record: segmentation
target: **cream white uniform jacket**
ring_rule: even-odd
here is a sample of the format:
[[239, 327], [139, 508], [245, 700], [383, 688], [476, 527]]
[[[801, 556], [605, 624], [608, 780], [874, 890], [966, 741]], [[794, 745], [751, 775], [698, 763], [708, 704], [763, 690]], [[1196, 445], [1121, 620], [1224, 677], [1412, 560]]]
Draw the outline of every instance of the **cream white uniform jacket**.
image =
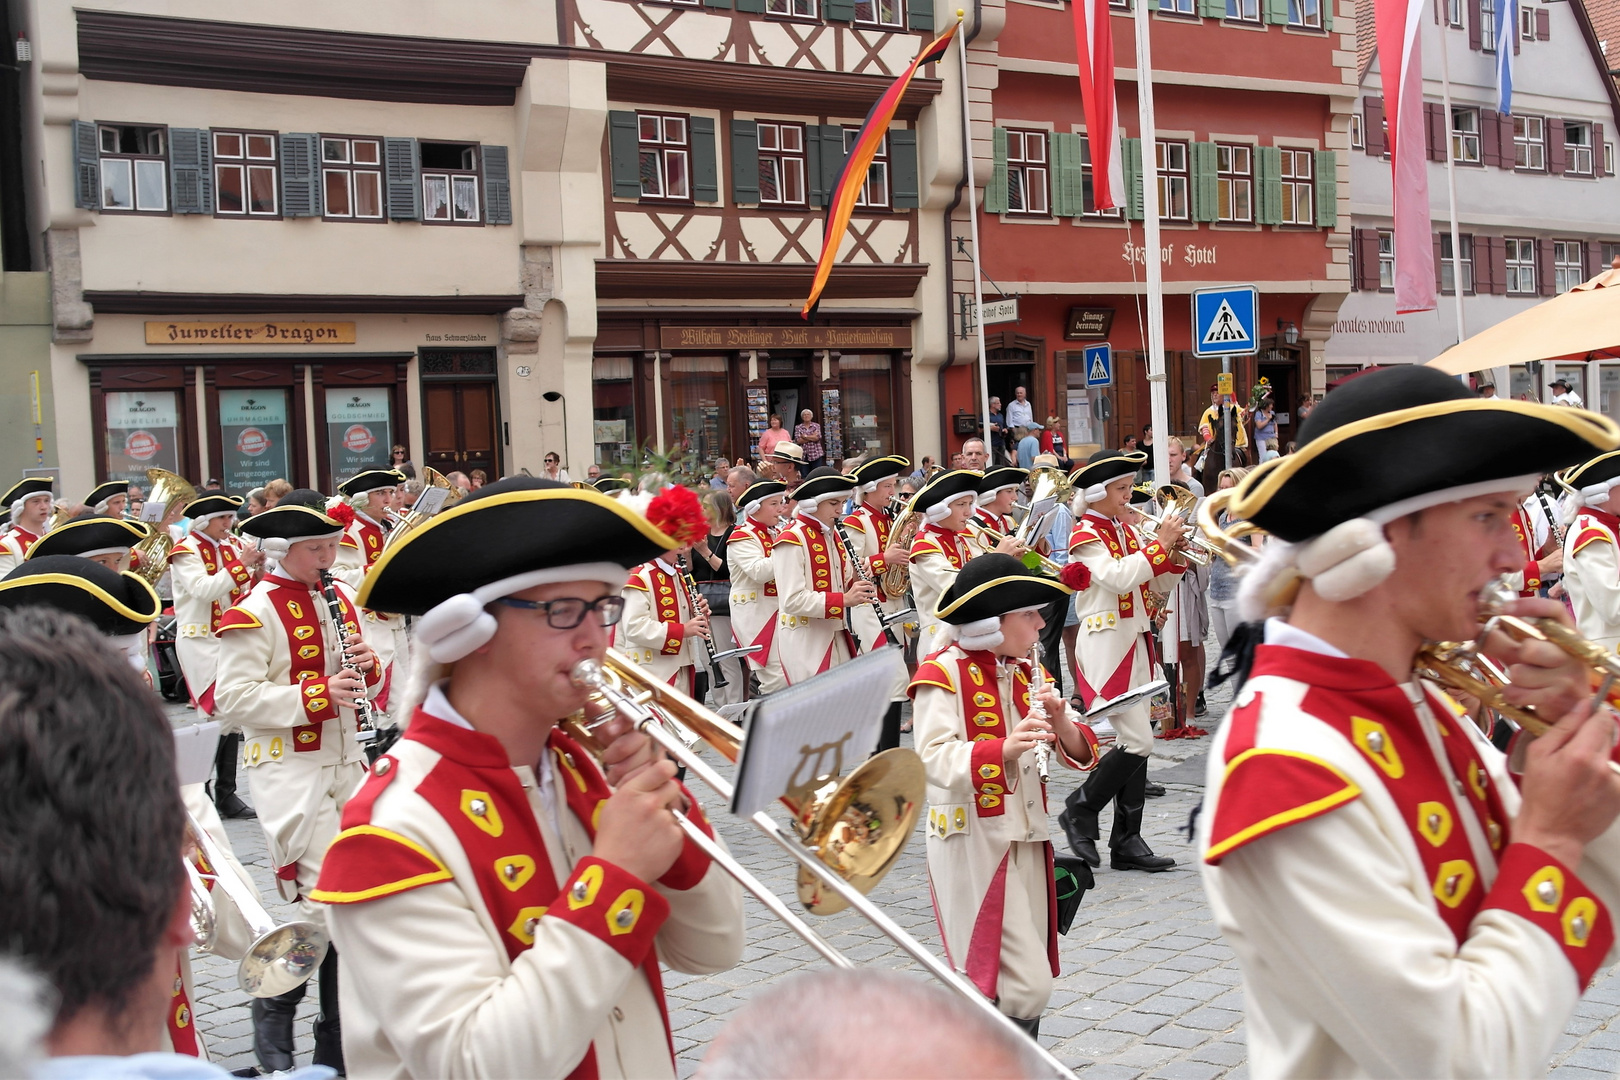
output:
[[911, 590], [920, 621], [917, 654], [920, 659], [930, 656], [945, 644], [942, 635], [946, 626], [937, 617], [938, 600], [953, 582], [966, 562], [981, 553], [970, 542], [966, 533], [954, 532], [930, 523], [920, 527], [909, 552]]
[[769, 528], [748, 517], [734, 528], [727, 545], [727, 563], [731, 576], [731, 624], [737, 646], [761, 645], [760, 651], [747, 656], [751, 671], [757, 672], [761, 694], [768, 694], [786, 685], [777, 651], [778, 615], [778, 591], [771, 557], [772, 541]]
[[[370, 567], [379, 559], [385, 547], [386, 529], [367, 515], [357, 510], [340, 543], [332, 569], [332, 574], [357, 594]], [[408, 632], [405, 617], [364, 609], [363, 616], [366, 628], [365, 637], [376, 651], [380, 668], [383, 672], [383, 688], [378, 699], [386, 705], [394, 687], [403, 690], [407, 676], [405, 664], [408, 653]]]
[[[249, 591], [253, 575], [241, 564], [237, 542], [229, 538], [219, 543], [194, 531], [177, 544], [168, 556], [175, 611], [176, 650], [191, 696], [205, 716], [215, 712], [215, 690], [219, 653], [218, 624], [224, 613]], [[221, 715], [222, 735], [237, 730], [228, 717]]]
[[843, 594], [857, 579], [830, 526], [797, 514], [774, 540], [771, 557], [778, 589], [777, 649], [788, 684], [800, 683], [854, 657], [852, 642], [845, 628], [846, 606]]
[[[881, 579], [888, 566], [882, 555], [890, 544], [892, 523], [883, 510], [864, 503], [842, 520], [845, 530], [868, 575], [879, 587], [879, 597], [883, 611], [891, 615], [904, 609], [906, 605], [904, 594], [898, 597], [890, 597], [882, 590]], [[868, 652], [888, 643], [883, 626], [870, 603], [853, 605], [851, 612], [851, 626], [862, 652]], [[902, 625], [897, 623], [892, 626], [897, 639], [901, 638], [903, 631]]]
[[1564, 584], [1570, 598], [1579, 634], [1614, 651], [1620, 646], [1620, 519], [1609, 513], [1589, 507], [1581, 509], [1566, 536], [1565, 551]]
[[11, 527], [0, 538], [0, 577], [4, 577], [17, 567], [24, 559], [31, 548], [41, 537], [18, 527]]
[[1242, 966], [1251, 1072], [1257, 1077], [1484, 1077], [1541, 1075], [1585, 985], [1612, 952], [1614, 935], [1609, 913], [1620, 894], [1620, 834], [1613, 828], [1590, 846], [1580, 868], [1566, 867], [1510, 835], [1520, 796], [1500, 754], [1440, 694], [1411, 682], [1399, 686], [1377, 665], [1346, 657], [1318, 639], [1272, 619], [1250, 677], [1212, 744], [1198, 834], [1205, 886], [1216, 919]]
[[702, 645], [696, 635], [687, 635], [683, 624], [695, 617], [676, 569], [661, 558], [637, 567], [631, 571], [625, 587], [625, 609], [616, 630], [616, 646], [637, 664], [658, 678], [688, 693], [692, 691], [692, 677]]

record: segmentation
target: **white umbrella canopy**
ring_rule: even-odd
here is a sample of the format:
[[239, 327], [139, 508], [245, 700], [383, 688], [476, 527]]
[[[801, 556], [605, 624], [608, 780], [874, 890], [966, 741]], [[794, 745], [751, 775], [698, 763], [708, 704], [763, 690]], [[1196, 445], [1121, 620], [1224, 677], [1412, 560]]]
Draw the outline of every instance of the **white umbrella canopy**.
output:
[[1459, 375], [1494, 367], [1565, 358], [1581, 359], [1597, 353], [1620, 356], [1620, 268], [1607, 270], [1563, 294], [1543, 302], [1470, 337], [1428, 362], [1448, 374]]

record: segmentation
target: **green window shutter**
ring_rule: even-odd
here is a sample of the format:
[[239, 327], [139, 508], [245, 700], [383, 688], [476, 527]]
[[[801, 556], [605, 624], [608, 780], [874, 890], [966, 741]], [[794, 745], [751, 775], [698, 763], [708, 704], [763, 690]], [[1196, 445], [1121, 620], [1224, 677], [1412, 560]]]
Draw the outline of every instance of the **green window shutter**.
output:
[[732, 202], [738, 205], [757, 205], [760, 201], [759, 178], [759, 162], [756, 121], [733, 119], [731, 123], [731, 160], [733, 173], [732, 180], [733, 189]]
[[1083, 193], [1081, 173], [1081, 135], [1069, 133], [1054, 133], [1051, 139], [1050, 170], [1052, 181], [1052, 209], [1055, 216], [1072, 217], [1079, 216], [1083, 210]]
[[909, 30], [920, 30], [933, 31], [935, 27], [935, 15], [934, 0], [906, 0], [908, 26]]
[[641, 193], [639, 166], [639, 140], [637, 115], [632, 111], [615, 111], [609, 111], [610, 160], [613, 195], [617, 198], [639, 198]]
[[1263, 14], [1265, 23], [1273, 25], [1288, 25], [1288, 14], [1289, 0], [1263, 0], [1264, 7]]
[[1216, 145], [1210, 142], [1192, 142], [1190, 156], [1192, 219], [1197, 222], [1213, 222], [1217, 220], [1219, 211], [1218, 167], [1218, 151]]
[[808, 124], [805, 128], [804, 141], [806, 160], [805, 164], [808, 206], [815, 207], [823, 205], [826, 200], [826, 192], [822, 184], [821, 161], [821, 142], [818, 125]]
[[1261, 146], [1255, 149], [1255, 177], [1257, 190], [1256, 209], [1256, 223], [1263, 225], [1280, 225], [1282, 217], [1281, 150], [1276, 147]]
[[824, 17], [829, 21], [836, 22], [853, 22], [854, 16], [855, 0], [823, 0], [822, 9]]
[[920, 193], [917, 148], [917, 133], [915, 129], [896, 129], [889, 130], [889, 147], [891, 190], [891, 207], [896, 210], [918, 208], [920, 204]]
[[73, 124], [75, 177], [75, 206], [81, 208], [100, 209], [99, 151], [97, 127], [96, 123], [74, 120]]
[[171, 207], [174, 214], [196, 214], [213, 215], [214, 208], [210, 134], [207, 130], [195, 129], [169, 128]]
[[1333, 28], [1333, 12], [1334, 0], [1322, 0], [1322, 26], [1325, 32], [1331, 32]]
[[[840, 125], [821, 125], [820, 130], [820, 169], [822, 190], [819, 205], [827, 206], [837, 186], [846, 158], [844, 128]], [[812, 128], [807, 127], [807, 135]]]
[[413, 138], [384, 138], [385, 181], [388, 216], [393, 220], [419, 220], [421, 215], [420, 155], [418, 141]]
[[503, 146], [481, 146], [485, 189], [486, 223], [493, 225], [510, 225], [513, 221], [508, 147]]
[[288, 218], [319, 217], [322, 213], [322, 193], [317, 155], [318, 149], [318, 135], [306, 133], [288, 133], [279, 136], [283, 216]]
[[1005, 128], [993, 128], [992, 137], [993, 154], [991, 178], [985, 190], [982, 209], [987, 213], [1005, 213], [1008, 205], [1008, 134]]
[[701, 0], [704, 7], [723, 9], [728, 9], [732, 8], [732, 0]]
[[750, 13], [763, 14], [765, 9], [765, 0], [735, 0], [735, 9], [740, 12]]
[[1337, 226], [1337, 164], [1335, 151], [1317, 151], [1314, 155], [1315, 180], [1316, 224], [1320, 227], [1331, 228]]
[[1224, 19], [1227, 14], [1227, 5], [1226, 0], [1198, 0], [1197, 9], [1200, 17], [1207, 18]]
[[689, 133], [692, 156], [694, 201], [714, 203], [719, 201], [719, 191], [714, 118], [692, 115], [689, 122]]
[[1131, 220], [1144, 220], [1145, 212], [1142, 139], [1124, 139], [1123, 148], [1122, 167], [1127, 197], [1126, 216]]

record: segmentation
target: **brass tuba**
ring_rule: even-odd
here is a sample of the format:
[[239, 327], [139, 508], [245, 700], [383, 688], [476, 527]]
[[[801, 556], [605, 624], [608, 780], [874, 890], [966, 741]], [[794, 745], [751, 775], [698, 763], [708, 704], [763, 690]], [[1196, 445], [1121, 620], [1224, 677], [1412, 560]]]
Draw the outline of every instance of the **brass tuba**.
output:
[[135, 572], [155, 587], [167, 568], [169, 556], [175, 545], [168, 528], [198, 496], [195, 487], [181, 476], [160, 468], [152, 468], [147, 471], [147, 479], [150, 487], [146, 502], [163, 502], [164, 508], [162, 520], [154, 524], [148, 536], [134, 545]]
[[1030, 547], [1040, 537], [1032, 535], [1037, 526], [1048, 520], [1053, 509], [1068, 502], [1072, 496], [1074, 486], [1068, 474], [1060, 469], [1045, 467], [1031, 469], [1028, 475], [1031, 491], [1028, 512], [1014, 534], [1016, 540]]
[[[908, 552], [920, 525], [920, 516], [908, 504], [893, 520], [890, 537], [891, 546], [905, 548]], [[878, 583], [887, 597], [894, 598], [903, 597], [909, 588], [909, 565], [888, 566], [878, 579]]]

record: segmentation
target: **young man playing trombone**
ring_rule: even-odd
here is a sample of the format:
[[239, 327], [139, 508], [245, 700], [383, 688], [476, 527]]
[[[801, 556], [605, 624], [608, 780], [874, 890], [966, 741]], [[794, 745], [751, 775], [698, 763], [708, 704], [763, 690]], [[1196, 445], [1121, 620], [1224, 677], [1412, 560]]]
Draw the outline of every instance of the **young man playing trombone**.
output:
[[388, 549], [367, 579], [360, 602], [420, 617], [414, 638], [420, 654], [404, 704], [416, 707], [403, 738], [379, 761], [350, 805], [316, 891], [344, 960], [345, 1046], [352, 1072], [365, 1076], [674, 1077], [659, 966], [710, 973], [736, 964], [744, 942], [740, 888], [679, 831], [671, 808], [710, 831], [701, 811], [674, 781], [674, 767], [646, 736], [617, 721], [596, 732], [606, 744], [600, 765], [556, 725], [588, 703], [571, 676], [580, 660], [601, 661], [625, 603], [619, 592], [631, 567], [681, 546], [625, 504], [593, 490], [516, 476], [483, 487]]
[[[1298, 453], [1259, 465], [1238, 485], [1229, 513], [1274, 534], [1240, 583], [1240, 601], [1249, 619], [1265, 617], [1264, 640], [1240, 666], [1248, 674], [1212, 746], [1197, 839], [1213, 913], [1243, 968], [1251, 1071], [1257, 1076], [1529, 1076], [1543, 1073], [1585, 986], [1613, 952], [1612, 906], [1620, 900], [1620, 777], [1611, 768], [1617, 725], [1608, 708], [1592, 711], [1589, 672], [1546, 641], [1518, 644], [1498, 630], [1485, 646], [1508, 671], [1510, 704], [1531, 707], [1553, 727], [1533, 741], [1527, 728], [1506, 760], [1435, 683], [1414, 673], [1425, 643], [1471, 641], [1481, 632], [1481, 597], [1524, 564], [1510, 519], [1541, 473], [1620, 447], [1620, 426], [1586, 411], [1472, 396], [1460, 383], [1429, 367], [1401, 366], [1356, 379], [1328, 395], [1301, 428]], [[1515, 616], [1568, 623], [1560, 604], [1513, 598], [1504, 609]], [[1458, 675], [1423, 659], [1424, 668], [1460, 685]]]

